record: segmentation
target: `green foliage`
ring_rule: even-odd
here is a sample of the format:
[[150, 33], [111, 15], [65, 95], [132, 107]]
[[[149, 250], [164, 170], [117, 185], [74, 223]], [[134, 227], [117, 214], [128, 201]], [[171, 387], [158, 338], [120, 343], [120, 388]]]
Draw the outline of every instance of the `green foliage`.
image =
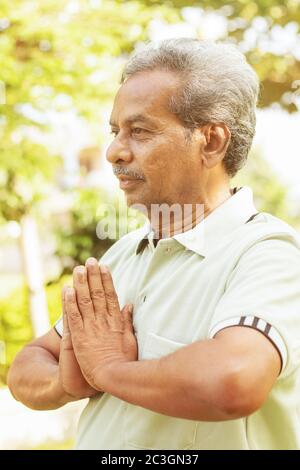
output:
[[[149, 24], [154, 18], [170, 23], [180, 22], [183, 8], [189, 6], [202, 8], [210, 12], [214, 11], [226, 18], [229, 26], [228, 37], [236, 43], [242, 42], [257, 17], [265, 17], [266, 29], [258, 30], [257, 40], [247, 52], [248, 59], [257, 71], [262, 82], [261, 107], [278, 101], [289, 110], [296, 110], [295, 105], [286, 94], [293, 95], [293, 82], [300, 77], [300, 60], [292, 52], [280, 54], [259, 48], [260, 41], [272, 36], [274, 26], [297, 28], [300, 22], [299, 0], [290, 0], [284, 3], [278, 0], [261, 0], [257, 1], [231, 0], [225, 4], [219, 0], [204, 0], [200, 2], [185, 0], [171, 0], [164, 2], [157, 0], [124, 1], [118, 0], [87, 1], [47, 0], [40, 2], [33, 0], [2, 0], [0, 6], [0, 83], [5, 85], [5, 103], [0, 105], [0, 221], [18, 219], [42, 198], [59, 160], [50, 157], [47, 148], [28, 137], [28, 133], [47, 132], [47, 112], [71, 109], [84, 116], [92, 123], [101, 123], [103, 105], [110, 101], [115, 92], [122, 64], [137, 43], [148, 39]], [[201, 38], [201, 19], [197, 28]]]
[[[106, 102], [112, 98], [118, 82], [117, 78], [124, 55], [131, 51], [137, 41], [146, 40], [148, 22], [158, 14], [169, 21], [179, 18], [179, 14], [164, 6], [147, 8], [139, 2], [125, 2], [120, 5], [107, 0], [98, 3], [80, 0], [76, 2], [48, 0], [37, 2], [33, 0], [1, 0], [0, 7], [0, 85], [4, 84], [4, 103], [0, 97], [0, 221], [18, 220], [46, 195], [47, 182], [51, 183], [54, 169], [58, 167], [58, 160], [50, 155], [48, 150], [34, 138], [27, 136], [37, 136], [48, 131], [47, 113], [51, 111], [71, 110], [84, 116], [92, 122], [102, 122], [101, 110]], [[114, 61], [113, 57], [119, 57], [119, 61]]]
[[48, 441], [36, 446], [36, 447], [28, 449], [29, 450], [70, 450], [74, 449], [74, 445], [75, 445], [74, 439], [69, 439], [62, 442], [52, 441]]
[[[85, 117], [91, 124], [101, 124], [103, 106], [110, 102], [116, 90], [122, 65], [137, 43], [148, 39], [148, 24], [155, 18], [170, 23], [181, 22], [183, 7], [198, 6], [209, 11], [215, 11], [226, 17], [230, 28], [228, 36], [234, 43], [241, 43], [257, 17], [266, 17], [267, 30], [259, 32], [257, 40], [247, 52], [248, 59], [257, 71], [262, 82], [261, 107], [278, 101], [292, 112], [296, 105], [283, 100], [285, 94], [292, 91], [293, 81], [300, 78], [300, 60], [293, 53], [281, 54], [260, 50], [259, 41], [271, 36], [275, 26], [282, 28], [300, 24], [299, 0], [260, 0], [256, 1], [230, 0], [225, 4], [219, 0], [204, 0], [200, 2], [189, 0], [149, 0], [131, 1], [111, 0], [93, 1], [44, 0], [40, 3], [33, 0], [0, 0], [0, 85], [5, 84], [5, 102], [0, 101], [0, 223], [10, 220], [19, 220], [47, 195], [60, 162], [34, 135], [42, 135], [48, 132], [47, 112], [70, 110]], [[63, 260], [64, 272], [69, 272], [75, 265], [84, 263], [88, 256], [100, 257], [118, 237], [102, 240], [97, 239], [96, 228], [100, 218], [99, 204], [107, 201], [104, 194], [92, 190], [74, 191], [75, 201], [69, 215], [64, 218], [57, 229], [58, 246], [57, 255]], [[8, 366], [18, 350], [32, 338], [26, 288], [21, 288], [0, 302], [0, 340], [6, 344], [6, 363], [1, 366], [1, 377], [4, 381]], [[250, 159], [247, 169], [237, 177], [241, 184], [249, 184], [256, 194], [259, 209], [271, 212], [293, 224], [294, 217], [289, 210], [286, 190], [280, 181], [263, 162], [252, 163]], [[64, 278], [58, 283], [47, 286], [47, 294], [52, 322], [61, 313], [60, 292]], [[116, 217], [119, 223], [123, 216], [117, 210]], [[201, 38], [201, 20], [198, 29]]]
[[65, 275], [54, 282], [49, 283], [46, 287], [46, 294], [49, 312], [50, 324], [53, 325], [57, 319], [61, 316], [62, 312], [61, 293], [62, 289], [65, 284], [72, 285], [72, 280], [71, 276]]
[[0, 300], [0, 340], [4, 346], [4, 348], [0, 365], [0, 383], [5, 381], [5, 379], [8, 369], [8, 367], [17, 353], [32, 337], [32, 329], [29, 314], [29, 305], [27, 291], [28, 290], [24, 287], [17, 289], [6, 298]]
[[[278, 33], [284, 33], [292, 30], [299, 33], [300, 13], [299, 0], [288, 0], [284, 2], [280, 0], [230, 0], [226, 2], [218, 0], [202, 0], [198, 2], [191, 0], [168, 0], [168, 5], [179, 11], [186, 7], [199, 7], [208, 12], [215, 12], [225, 17], [229, 26], [228, 34], [224, 37], [238, 44], [244, 40], [256, 19], [265, 19], [264, 26], [256, 27], [254, 34], [255, 39], [246, 53], [248, 60], [256, 70], [260, 78], [262, 86], [260, 105], [266, 107], [273, 103], [278, 102], [289, 111], [296, 111], [296, 107], [293, 101], [286, 100], [285, 94], [291, 95], [293, 91], [293, 82], [300, 78], [300, 57], [294, 53], [293, 47], [287, 48], [287, 52], [268, 51], [263, 44]], [[146, 6], [160, 5], [160, 0], [139, 0]], [[201, 19], [198, 26], [199, 34], [201, 38]], [[122, 4], [122, 0], [117, 1]], [[259, 47], [262, 42], [263, 47]]]
[[4, 140], [0, 141], [0, 183], [0, 217], [4, 220], [8, 221], [13, 220], [19, 221], [23, 215], [29, 212], [31, 208], [37, 203], [42, 200], [47, 192], [47, 181], [51, 179], [58, 162], [58, 157], [49, 156], [44, 147], [24, 138], [18, 145], [8, 142]]
[[87, 189], [73, 192], [73, 203], [67, 217], [62, 224], [58, 223], [55, 229], [57, 242], [56, 249], [56, 253], [63, 265], [63, 272], [71, 272], [74, 267], [79, 264], [84, 264], [87, 258], [91, 256], [96, 257], [98, 260], [106, 250], [113, 244], [113, 240], [100, 240], [97, 238], [96, 229], [98, 221], [97, 216], [97, 211], [99, 206], [103, 200], [103, 196], [100, 191]]
[[[127, 208], [114, 198], [110, 200], [104, 192], [100, 190], [90, 189], [80, 189], [72, 192], [73, 196], [73, 202], [67, 217], [56, 225], [56, 233], [57, 243], [56, 254], [60, 259], [63, 265], [63, 273], [70, 273], [75, 266], [79, 264], [85, 264], [86, 259], [91, 256], [99, 259], [118, 238], [132, 229], [141, 226], [145, 221], [144, 217], [133, 210]], [[112, 228], [111, 238], [99, 239], [97, 233], [97, 229], [103, 218], [108, 219], [108, 222]], [[125, 227], [124, 233], [120, 233], [120, 224], [124, 223], [123, 219], [129, 223]]]
[[232, 186], [242, 186], [247, 185], [251, 187], [254, 193], [256, 206], [259, 211], [267, 212], [284, 220], [288, 223], [295, 226], [299, 223], [299, 214], [295, 214], [289, 207], [288, 192], [286, 186], [282, 183], [280, 179], [272, 169], [269, 163], [263, 159], [259, 154], [251, 154], [245, 168], [240, 171], [232, 181]]
[[[8, 297], [0, 300], [0, 341], [4, 348], [0, 363], [0, 382], [5, 383], [7, 374], [9, 367], [18, 351], [22, 349], [24, 345], [31, 341], [33, 337], [33, 332], [30, 319], [28, 293], [26, 286], [22, 286], [11, 292]], [[61, 291], [64, 284], [72, 282], [70, 277], [64, 276], [59, 281], [46, 286], [46, 293], [50, 317], [51, 326], [60, 317], [62, 309], [61, 300]]]

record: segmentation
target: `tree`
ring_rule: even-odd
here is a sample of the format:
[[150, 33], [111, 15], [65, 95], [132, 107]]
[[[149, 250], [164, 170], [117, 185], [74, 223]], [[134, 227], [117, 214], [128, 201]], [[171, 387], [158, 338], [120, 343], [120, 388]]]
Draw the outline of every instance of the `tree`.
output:
[[[300, 43], [299, 39], [300, 9], [298, 0], [283, 1], [279, 0], [258, 0], [254, 1], [236, 0], [230, 0], [225, 2], [218, 0], [202, 0], [198, 2], [191, 0], [169, 0], [168, 5], [172, 6], [182, 14], [185, 8], [201, 8], [207, 13], [217, 13], [226, 19], [227, 25], [227, 32], [222, 39], [228, 39], [239, 45], [245, 53], [250, 63], [256, 70], [261, 81], [262, 87], [260, 106], [265, 107], [275, 103], [280, 103], [282, 107], [292, 112], [298, 110], [295, 101], [298, 86], [296, 82], [300, 76]], [[141, 0], [143, 4], [151, 7], [159, 4], [161, 0]], [[201, 37], [201, 19], [199, 19], [199, 36]]]
[[[53, 157], [47, 148], [39, 142], [49, 128], [47, 116], [50, 112], [69, 109], [91, 121], [101, 123], [101, 109], [114, 93], [117, 81], [111, 79], [120, 68], [119, 61], [113, 61], [111, 57], [121, 57], [132, 50], [136, 41], [145, 39], [148, 22], [157, 12], [169, 20], [179, 16], [168, 8], [155, 6], [150, 9], [134, 1], [119, 6], [113, 2], [50, 0], [39, 2], [31, 0], [2, 0], [0, 6], [0, 82], [1, 86], [0, 113], [0, 222], [14, 220], [20, 223], [22, 231], [21, 242], [24, 272], [29, 288], [32, 319], [36, 336], [47, 329], [48, 317], [41, 273], [41, 262], [37, 252], [38, 234], [34, 214], [38, 212], [38, 204], [48, 194], [53, 182], [53, 174], [58, 165], [58, 159]], [[139, 20], [132, 25], [133, 17]]]
[[[0, 221], [17, 220], [24, 227], [33, 227], [34, 214], [38, 213], [39, 202], [49, 195], [55, 173], [59, 167], [59, 160], [43, 143], [42, 137], [49, 131], [49, 113], [69, 110], [82, 116], [92, 125], [100, 126], [103, 121], [102, 107], [110, 102], [118, 84], [119, 73], [127, 56], [139, 42], [149, 39], [149, 22], [159, 18], [168, 23], [178, 23], [184, 16], [184, 7], [199, 5], [189, 0], [171, 0], [163, 4], [157, 0], [126, 1], [114, 0], [44, 0], [40, 3], [33, 0], [1, 0], [0, 10]], [[276, 0], [262, 0], [246, 2], [242, 0], [229, 1], [226, 5], [216, 0], [203, 0], [200, 5], [206, 12], [213, 11], [227, 19], [228, 38], [241, 45], [249, 31], [254, 31], [255, 39], [246, 51], [249, 60], [258, 72], [263, 84], [261, 105], [266, 106], [278, 100], [289, 110], [295, 110], [295, 105], [287, 95], [296, 79], [300, 77], [299, 56], [292, 50], [286, 54], [278, 54], [267, 49], [262, 52], [261, 43], [269, 36], [287, 28], [296, 30], [300, 19], [298, 0], [290, 0], [284, 4]], [[29, 253], [24, 253], [24, 272], [28, 274]], [[201, 38], [201, 23], [197, 32]], [[41, 288], [41, 279], [37, 283]], [[37, 311], [33, 316], [41, 314]]]
[[282, 219], [293, 226], [299, 226], [299, 210], [296, 212], [289, 202], [289, 195], [286, 186], [281, 182], [280, 178], [272, 169], [270, 165], [259, 153], [252, 151], [249, 156], [247, 164], [236, 176], [232, 182], [232, 186], [242, 186], [247, 185], [252, 188], [255, 198], [255, 203], [258, 210], [262, 212], [267, 212]]

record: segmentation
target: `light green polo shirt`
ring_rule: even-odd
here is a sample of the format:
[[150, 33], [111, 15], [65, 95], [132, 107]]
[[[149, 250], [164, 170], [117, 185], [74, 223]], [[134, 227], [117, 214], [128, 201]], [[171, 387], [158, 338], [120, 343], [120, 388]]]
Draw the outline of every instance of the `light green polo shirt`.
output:
[[[222, 422], [208, 422], [169, 417], [131, 404], [105, 393], [90, 399], [80, 418], [76, 448], [84, 449], [300, 449], [300, 391], [299, 387], [300, 363], [300, 237], [288, 224], [266, 213], [261, 213], [250, 219], [256, 212], [250, 187], [243, 187], [210, 214], [192, 230], [160, 241], [154, 246], [149, 224], [125, 236], [111, 247], [100, 261], [110, 266], [121, 308], [128, 301], [134, 304], [134, 326], [138, 344], [138, 358], [144, 360], [161, 357], [195, 341], [211, 338], [223, 328], [234, 325], [242, 325], [260, 330], [276, 347], [282, 359], [282, 370], [262, 408], [248, 417]], [[61, 334], [61, 322], [55, 327]]]

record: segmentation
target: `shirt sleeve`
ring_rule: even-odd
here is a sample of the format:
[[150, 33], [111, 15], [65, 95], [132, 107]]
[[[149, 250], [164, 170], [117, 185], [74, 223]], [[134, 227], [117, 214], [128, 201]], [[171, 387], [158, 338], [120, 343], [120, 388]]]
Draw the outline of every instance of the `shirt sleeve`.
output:
[[56, 322], [54, 325], [54, 328], [57, 333], [61, 338], [63, 334], [63, 319], [61, 316]]
[[256, 329], [269, 339], [280, 354], [282, 364], [280, 376], [287, 375], [300, 365], [300, 253], [299, 240], [287, 234], [279, 237], [266, 239], [256, 243], [243, 254], [228, 279], [224, 293], [215, 310], [209, 329], [209, 338], [213, 338], [218, 332], [225, 328], [235, 326], [242, 326]]

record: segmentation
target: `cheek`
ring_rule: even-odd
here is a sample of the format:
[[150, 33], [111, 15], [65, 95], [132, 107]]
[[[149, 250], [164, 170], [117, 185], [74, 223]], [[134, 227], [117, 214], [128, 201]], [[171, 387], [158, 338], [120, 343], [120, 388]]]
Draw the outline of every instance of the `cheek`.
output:
[[134, 142], [132, 144], [132, 150], [135, 156], [137, 164], [146, 177], [148, 185], [152, 187], [165, 187], [174, 186], [174, 183], [178, 184], [183, 179], [186, 172], [186, 145], [184, 141], [174, 134], [173, 136], [169, 136], [167, 140], [164, 136], [157, 136], [157, 138], [146, 141]]
[[139, 169], [142, 171], [146, 178], [149, 185], [154, 180], [159, 180], [162, 173], [164, 173], [165, 168], [168, 166], [169, 162], [168, 156], [169, 152], [167, 152], [165, 146], [156, 140], [146, 141], [135, 142], [132, 146], [132, 151]]

